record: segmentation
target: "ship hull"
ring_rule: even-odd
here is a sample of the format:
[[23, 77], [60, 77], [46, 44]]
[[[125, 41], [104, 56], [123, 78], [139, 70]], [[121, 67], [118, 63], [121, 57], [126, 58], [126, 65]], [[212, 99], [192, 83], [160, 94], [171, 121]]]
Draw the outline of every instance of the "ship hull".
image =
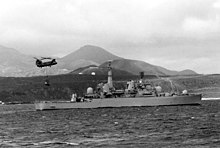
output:
[[138, 106], [159, 106], [178, 105], [199, 105], [201, 102], [201, 93], [197, 95], [175, 96], [161, 97], [145, 97], [125, 98], [115, 98], [95, 99], [90, 100], [92, 101], [78, 102], [72, 102], [62, 101], [57, 102], [49, 101], [36, 102], [35, 105], [36, 110], [46, 110], [65, 109], [84, 108], [94, 108], [113, 107], [119, 107]]

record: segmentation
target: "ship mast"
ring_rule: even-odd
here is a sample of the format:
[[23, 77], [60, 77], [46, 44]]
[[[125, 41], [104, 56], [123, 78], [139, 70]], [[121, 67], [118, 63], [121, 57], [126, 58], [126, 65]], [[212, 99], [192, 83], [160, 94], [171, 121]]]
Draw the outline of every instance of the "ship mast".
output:
[[108, 82], [109, 88], [113, 88], [112, 76], [112, 72], [111, 61], [109, 61], [108, 66]]
[[138, 82], [143, 83], [144, 73], [143, 71], [139, 73], [140, 75], [140, 81]]

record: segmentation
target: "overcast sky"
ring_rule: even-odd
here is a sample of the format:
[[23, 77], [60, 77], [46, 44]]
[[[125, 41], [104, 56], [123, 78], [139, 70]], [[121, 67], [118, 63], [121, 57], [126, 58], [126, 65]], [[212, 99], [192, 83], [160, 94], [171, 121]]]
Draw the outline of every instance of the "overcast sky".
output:
[[199, 73], [209, 74], [210, 73], [220, 73], [220, 0], [0, 0], [0, 45], [14, 48], [23, 53], [35, 55], [55, 55], [62, 56], [72, 52], [87, 44], [99, 46], [116, 55], [126, 58], [141, 60], [173, 70], [192, 69]]

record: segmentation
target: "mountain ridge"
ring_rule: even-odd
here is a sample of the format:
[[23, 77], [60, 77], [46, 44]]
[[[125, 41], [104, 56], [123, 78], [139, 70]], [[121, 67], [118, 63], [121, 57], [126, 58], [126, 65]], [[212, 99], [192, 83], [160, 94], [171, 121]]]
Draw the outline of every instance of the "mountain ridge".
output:
[[[164, 75], [193, 75], [198, 73], [188, 69], [184, 70], [178, 72], [178, 71], [169, 70], [160, 66], [153, 65], [143, 61], [134, 60], [130, 59], [126, 59], [115, 55], [100, 47], [91, 45], [86, 45], [71, 53], [67, 55], [62, 58], [57, 59], [58, 64], [50, 68], [46, 68], [41, 69], [36, 67], [35, 62], [33, 56], [29, 56], [21, 53], [15, 49], [5, 47], [0, 45], [0, 76], [21, 77], [28, 77], [32, 76], [45, 75], [46, 70], [48, 75], [54, 75], [65, 74], [73, 71], [79, 68], [84, 67], [91, 65], [100, 66], [104, 66], [107, 61], [112, 60], [112, 67], [117, 70], [118, 70], [117, 74], [125, 72], [124, 74], [128, 73], [137, 75], [141, 71], [145, 71], [145, 74]], [[99, 73], [104, 73], [100, 71]], [[118, 71], [121, 70], [121, 72]]]

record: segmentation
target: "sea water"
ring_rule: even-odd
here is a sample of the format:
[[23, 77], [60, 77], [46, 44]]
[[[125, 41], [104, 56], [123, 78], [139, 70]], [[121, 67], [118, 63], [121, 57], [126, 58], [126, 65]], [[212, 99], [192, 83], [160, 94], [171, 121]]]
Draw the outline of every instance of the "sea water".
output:
[[38, 148], [43, 147], [53, 147], [57, 148], [64, 147], [129, 147], [197, 147], [220, 147], [220, 100], [210, 100], [208, 101], [202, 101], [202, 104], [197, 106], [169, 106], [147, 107], [133, 107], [111, 108], [85, 109], [56, 110], [44, 111], [34, 111], [34, 105], [0, 105], [0, 147], [28, 147]]

